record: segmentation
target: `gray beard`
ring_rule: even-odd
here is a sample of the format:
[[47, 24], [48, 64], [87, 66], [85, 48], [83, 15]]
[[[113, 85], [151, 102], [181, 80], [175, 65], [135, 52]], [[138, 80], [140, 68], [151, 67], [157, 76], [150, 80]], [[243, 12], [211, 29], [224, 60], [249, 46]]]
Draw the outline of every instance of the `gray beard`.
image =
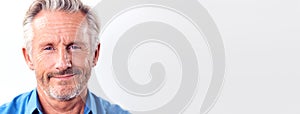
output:
[[49, 96], [60, 101], [68, 101], [80, 95], [84, 89], [84, 88], [86, 84], [84, 81], [84, 79], [80, 79], [79, 83], [77, 83], [75, 87], [69, 90], [64, 90], [64, 92], [62, 92], [56, 88], [52, 86], [47, 87], [49, 88], [44, 89], [44, 93]]

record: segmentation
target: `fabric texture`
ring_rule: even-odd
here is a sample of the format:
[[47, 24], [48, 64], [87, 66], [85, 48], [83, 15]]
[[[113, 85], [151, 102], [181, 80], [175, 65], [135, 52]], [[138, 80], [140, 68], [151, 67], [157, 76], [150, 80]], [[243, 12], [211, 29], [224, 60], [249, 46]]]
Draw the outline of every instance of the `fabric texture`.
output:
[[[37, 90], [35, 89], [31, 91], [23, 94], [21, 94], [14, 98], [11, 102], [4, 104], [1, 106], [0, 107], [0, 114], [43, 114], [43, 112], [40, 104], [38, 99]], [[84, 110], [84, 114], [130, 114], [128, 111], [124, 110], [118, 105], [112, 104], [105, 100], [99, 97], [98, 97], [89, 91], [88, 92], [86, 102]]]

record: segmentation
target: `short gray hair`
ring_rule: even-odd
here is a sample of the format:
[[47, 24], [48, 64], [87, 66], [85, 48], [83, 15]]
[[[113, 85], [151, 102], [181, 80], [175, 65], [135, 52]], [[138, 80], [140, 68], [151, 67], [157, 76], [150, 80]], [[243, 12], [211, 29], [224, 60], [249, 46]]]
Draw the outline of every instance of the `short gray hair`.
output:
[[84, 13], [86, 16], [86, 18], [88, 26], [88, 35], [91, 39], [92, 50], [96, 49], [97, 45], [99, 41], [98, 36], [100, 32], [100, 26], [98, 22], [97, 17], [91, 12], [91, 8], [85, 5], [79, 0], [35, 0], [31, 5], [26, 14], [23, 23], [24, 34], [25, 44], [24, 44], [26, 49], [28, 50], [31, 56], [32, 46], [33, 33], [32, 26], [32, 22], [34, 18], [39, 12], [43, 10], [54, 11], [64, 11], [69, 13], [80, 12]]

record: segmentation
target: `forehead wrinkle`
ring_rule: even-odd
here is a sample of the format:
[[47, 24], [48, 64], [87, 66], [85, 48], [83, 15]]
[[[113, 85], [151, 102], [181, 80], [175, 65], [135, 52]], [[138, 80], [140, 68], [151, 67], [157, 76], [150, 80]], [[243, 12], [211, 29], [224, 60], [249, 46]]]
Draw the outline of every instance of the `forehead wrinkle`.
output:
[[89, 44], [88, 42], [88, 38], [86, 38], [83, 34], [82, 36], [70, 33], [62, 33], [58, 35], [48, 34], [43, 34], [39, 37], [36, 39], [40, 39], [37, 41], [40, 43], [46, 42], [51, 43], [54, 45], [54, 44], [58, 44], [62, 43], [64, 45], [69, 45], [71, 43], [78, 42], [78, 43], [80, 42], [85, 44]]
[[74, 22], [71, 20], [66, 22], [64, 19], [64, 21], [60, 21], [59, 20], [55, 21], [38, 21], [32, 25], [34, 25], [34, 30], [38, 30], [35, 32], [40, 32], [44, 33], [51, 32], [57, 33], [74, 32], [74, 33], [78, 32], [83, 29], [82, 23]]
[[77, 40], [69, 36], [55, 36], [53, 37], [47, 37], [39, 38], [41, 39], [37, 41], [40, 43], [44, 43], [42, 42], [49, 43], [59, 44], [62, 43], [64, 45], [69, 45], [67, 44], [73, 43]]
[[41, 11], [34, 19], [33, 21], [33, 25], [34, 33], [38, 33], [40, 38], [38, 39], [43, 39], [43, 41], [52, 39], [60, 39], [65, 40], [62, 42], [73, 41], [78, 40], [78, 36], [80, 38], [84, 38], [80, 41], [84, 40], [85, 43], [85, 36], [87, 31], [87, 25], [86, 20], [84, 14], [80, 13], [68, 13], [56, 11], [54, 12]]
[[85, 16], [86, 15], [81, 12], [72, 13], [68, 13], [61, 11], [47, 11], [43, 10], [37, 14], [34, 18], [32, 24], [33, 22], [33, 28], [37, 29], [38, 30], [45, 28], [46, 29], [56, 29], [54, 30], [61, 28], [61, 27], [81, 29], [79, 28], [82, 27], [82, 23], [86, 23], [84, 21], [86, 20]]

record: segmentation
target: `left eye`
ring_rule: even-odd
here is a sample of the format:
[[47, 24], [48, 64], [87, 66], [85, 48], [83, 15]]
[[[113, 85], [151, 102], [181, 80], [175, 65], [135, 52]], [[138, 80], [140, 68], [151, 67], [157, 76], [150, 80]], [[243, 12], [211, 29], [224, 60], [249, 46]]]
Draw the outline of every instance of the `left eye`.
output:
[[69, 49], [82, 49], [80, 47], [75, 45], [72, 45], [67, 48]]

